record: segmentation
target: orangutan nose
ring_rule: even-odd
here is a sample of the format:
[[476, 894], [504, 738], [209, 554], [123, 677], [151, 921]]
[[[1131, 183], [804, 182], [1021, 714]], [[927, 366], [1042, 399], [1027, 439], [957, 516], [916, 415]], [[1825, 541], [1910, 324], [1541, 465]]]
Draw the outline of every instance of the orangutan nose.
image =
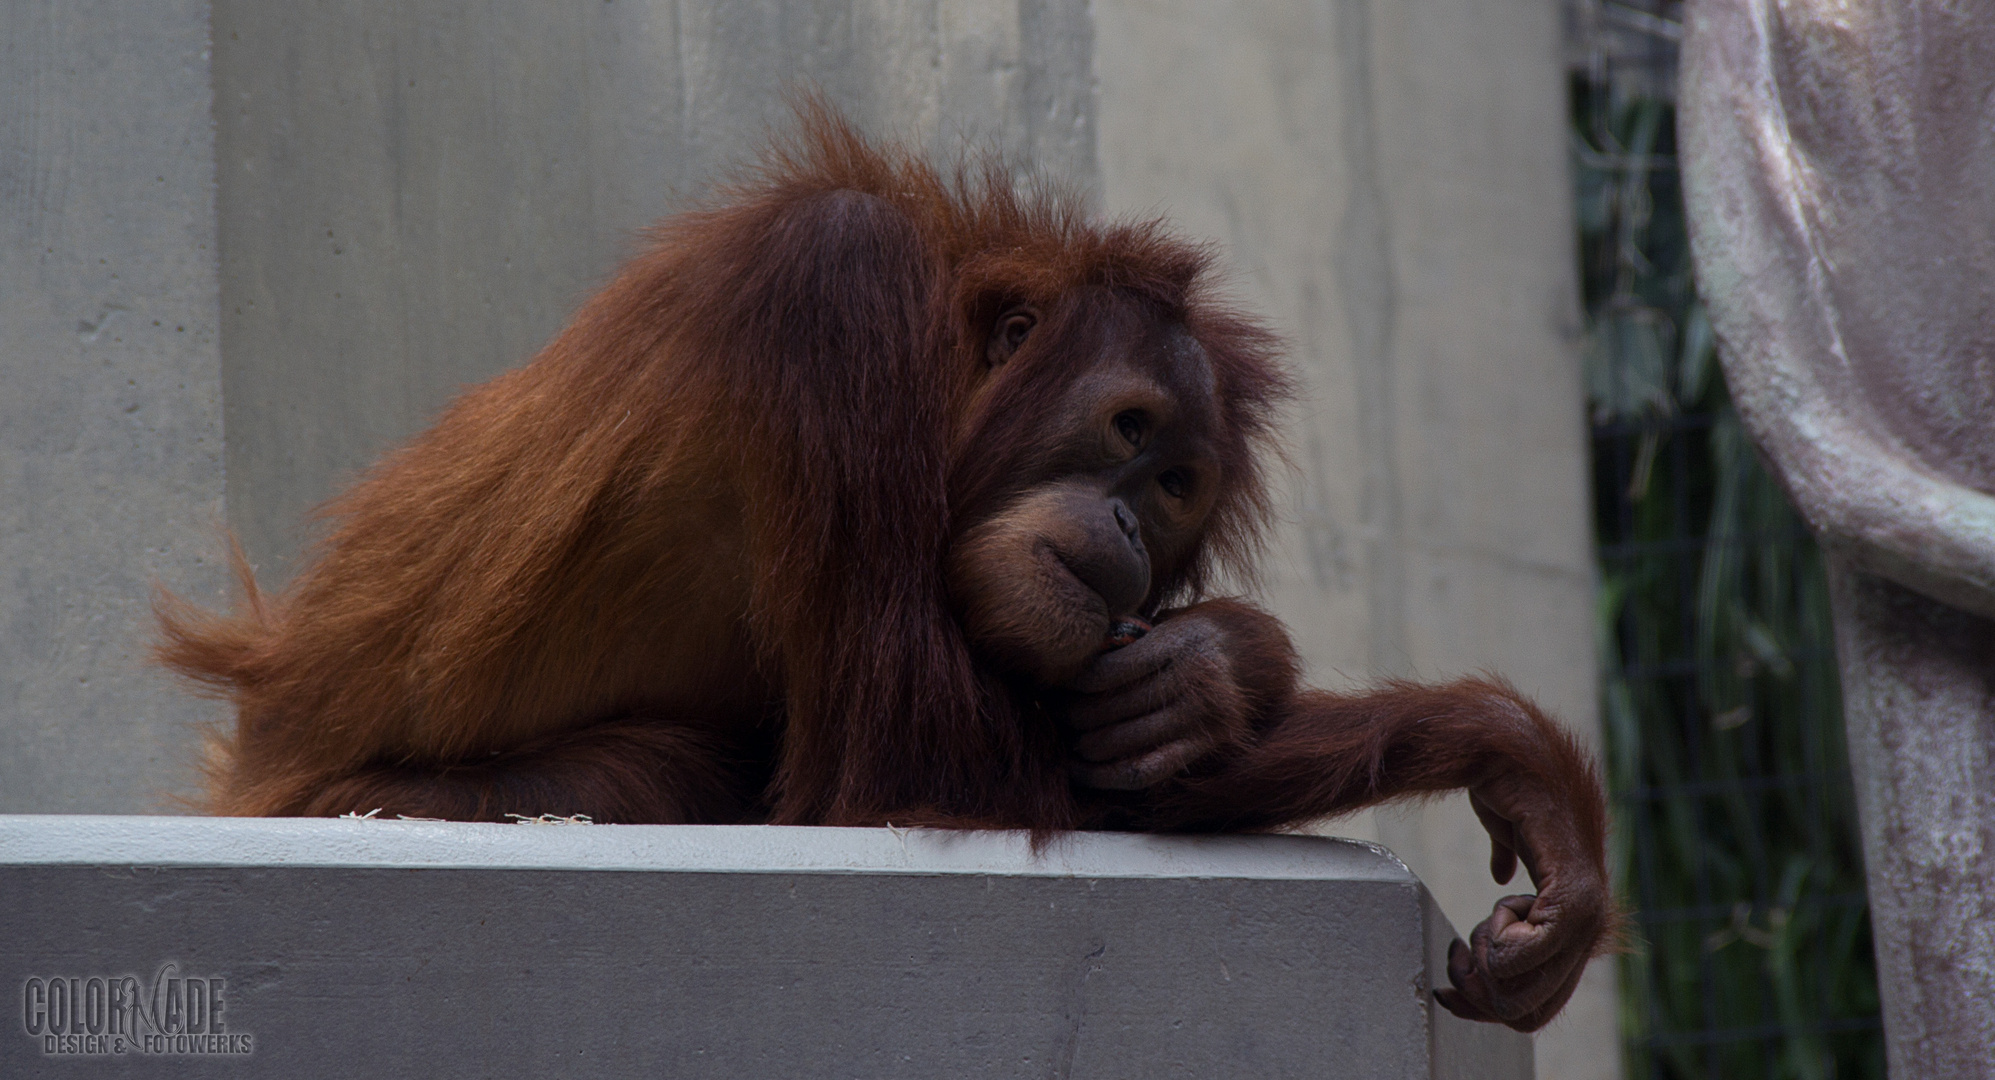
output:
[[1125, 537], [1134, 548], [1140, 552], [1143, 548], [1140, 532], [1140, 524], [1122, 499], [1116, 498], [1110, 501], [1111, 510], [1116, 523]]

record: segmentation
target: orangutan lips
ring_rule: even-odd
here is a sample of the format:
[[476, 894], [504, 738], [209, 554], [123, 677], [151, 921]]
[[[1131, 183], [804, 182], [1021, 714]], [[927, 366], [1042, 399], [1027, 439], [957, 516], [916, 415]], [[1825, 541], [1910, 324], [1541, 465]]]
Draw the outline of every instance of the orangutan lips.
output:
[[1146, 621], [1132, 616], [1116, 620], [1111, 626], [1102, 651], [1111, 651], [1131, 644], [1143, 636], [1154, 627]]

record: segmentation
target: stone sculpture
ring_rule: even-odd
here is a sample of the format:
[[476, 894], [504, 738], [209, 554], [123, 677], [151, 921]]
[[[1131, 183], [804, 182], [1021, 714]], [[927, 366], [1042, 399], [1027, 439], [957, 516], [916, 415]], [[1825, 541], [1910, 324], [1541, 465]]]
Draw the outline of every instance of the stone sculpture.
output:
[[1828, 553], [1851, 758], [1860, 813], [1891, 1075], [1898, 1077], [1995, 1077], [1995, 797], [1995, 422], [1995, 73], [1995, 6], [1922, 0], [1692, 0], [1686, 20], [1679, 136], [1696, 267], [1734, 399], [1748, 429]]

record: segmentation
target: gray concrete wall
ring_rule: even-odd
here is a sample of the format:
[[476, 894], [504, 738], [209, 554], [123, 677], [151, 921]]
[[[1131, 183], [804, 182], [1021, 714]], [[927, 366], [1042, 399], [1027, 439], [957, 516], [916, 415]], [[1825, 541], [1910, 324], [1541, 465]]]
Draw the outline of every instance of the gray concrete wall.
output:
[[[1335, 687], [1392, 675], [1434, 679], [1492, 669], [1511, 678], [1591, 742], [1597, 739], [1591, 555], [1558, 9], [1551, 0], [1207, 3], [1200, 0], [1095, 0], [1101, 177], [1109, 210], [1168, 214], [1185, 233], [1221, 240], [1235, 268], [1237, 294], [1289, 338], [1306, 397], [1287, 437], [1298, 467], [1260, 591], [1293, 630], [1317, 684]], [[1530, 888], [1524, 879], [1500, 887], [1487, 875], [1488, 839], [1461, 795], [1323, 825], [1384, 842], [1415, 868], [1459, 927], [1474, 926], [1501, 896]], [[1573, 1004], [1538, 1040], [1540, 1076], [1602, 1078], [1620, 1075], [1611, 960], [1598, 962]]]
[[[558, 827], [389, 822], [0, 817], [0, 908], [10, 915], [0, 946], [0, 1074], [25, 1076], [72, 1063], [49, 1058], [47, 982], [132, 977], [148, 991], [159, 977], [200, 979], [219, 1001], [234, 1065], [264, 1076], [508, 1076], [918, 1077], [1308, 1077], [1520, 1080], [1531, 1073], [1530, 1039], [1504, 1029], [1455, 1019], [1431, 1001], [1452, 931], [1404, 864], [1373, 846], [1307, 837], [1160, 838], [1097, 834], [1075, 837], [1035, 855], [1021, 834], [756, 827]], [[90, 1072], [210, 1075], [214, 1060], [119, 1053], [106, 1038]]]
[[210, 92], [205, 4], [188, 0], [144, 4], [65, 0], [0, 4], [0, 810], [146, 812], [190, 778], [193, 722], [211, 712], [142, 664], [149, 626], [148, 587], [153, 579], [209, 604], [224, 599], [218, 563], [224, 480]]

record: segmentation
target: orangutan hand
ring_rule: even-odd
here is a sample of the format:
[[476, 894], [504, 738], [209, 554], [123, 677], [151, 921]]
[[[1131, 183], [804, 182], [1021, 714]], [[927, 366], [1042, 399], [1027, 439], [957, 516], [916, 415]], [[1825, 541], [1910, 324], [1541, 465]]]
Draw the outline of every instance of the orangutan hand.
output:
[[1499, 1022], [1520, 1031], [1533, 1032], [1549, 1021], [1572, 995], [1590, 958], [1602, 949], [1614, 922], [1603, 851], [1591, 849], [1568, 824], [1571, 808], [1527, 773], [1515, 770], [1470, 789], [1471, 806], [1492, 837], [1491, 872], [1498, 883], [1507, 883], [1521, 860], [1539, 890], [1537, 895], [1512, 895], [1499, 900], [1491, 916], [1475, 928], [1466, 944], [1458, 939], [1451, 946], [1448, 966], [1452, 987], [1436, 991], [1437, 1000], [1456, 1015], [1473, 1020]]
[[1234, 608], [1216, 608], [1228, 617], [1219, 619], [1199, 606], [1173, 614], [1127, 644], [1101, 654], [1073, 682], [1065, 716], [1074, 741], [1072, 773], [1084, 786], [1112, 790], [1141, 790], [1182, 773], [1188, 766], [1246, 737], [1250, 730], [1247, 701], [1238, 682], [1227, 623], [1242, 617]]

